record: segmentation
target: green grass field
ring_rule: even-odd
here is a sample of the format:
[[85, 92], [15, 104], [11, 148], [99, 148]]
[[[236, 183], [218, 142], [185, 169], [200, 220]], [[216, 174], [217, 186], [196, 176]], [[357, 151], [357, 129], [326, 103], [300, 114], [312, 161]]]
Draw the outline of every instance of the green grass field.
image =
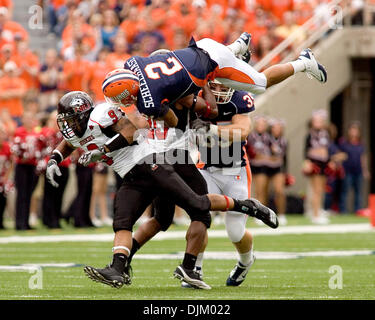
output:
[[[217, 259], [206, 259], [204, 263], [204, 279], [213, 287], [210, 291], [182, 289], [178, 280], [172, 277], [173, 271], [180, 262], [179, 259], [144, 260], [136, 257], [132, 262], [134, 274], [132, 286], [115, 289], [91, 281], [84, 275], [82, 266], [66, 267], [43, 267], [43, 289], [29, 289], [29, 281], [33, 274], [26, 271], [0, 270], [0, 299], [6, 300], [23, 299], [128, 299], [148, 300], [155, 299], [203, 299], [247, 299], [375, 299], [375, 260], [373, 255], [329, 256], [305, 257], [294, 259], [257, 259], [245, 281], [240, 287], [230, 288], [225, 286], [226, 278], [236, 261], [220, 259], [219, 253]], [[0, 266], [27, 264], [62, 263], [73, 263], [79, 265], [91, 265], [101, 267], [111, 261], [111, 242], [67, 242], [25, 243], [0, 243]], [[344, 250], [375, 250], [375, 231], [371, 230], [367, 232], [345, 233], [262, 235], [255, 236], [254, 248], [256, 252], [310, 252]], [[186, 241], [182, 239], [150, 241], [138, 254], [168, 254], [184, 251]], [[0, 238], [15, 236], [24, 236], [29, 237], [37, 235], [86, 233], [111, 233], [110, 228], [76, 230], [66, 225], [65, 230], [51, 231], [41, 229], [20, 233], [13, 230], [0, 231]], [[233, 246], [227, 238], [214, 238], [210, 237], [207, 251], [224, 252], [233, 251]], [[329, 281], [333, 274], [329, 273], [329, 268], [334, 265], [340, 266], [342, 270], [343, 289], [330, 289]], [[367, 223], [368, 219], [349, 216], [331, 218], [333, 224]], [[289, 225], [305, 225], [309, 223], [307, 219], [297, 216], [289, 218]], [[249, 222], [249, 228], [259, 228], [253, 222]], [[171, 230], [185, 230], [173, 226]], [[224, 227], [212, 227], [217, 231]]]

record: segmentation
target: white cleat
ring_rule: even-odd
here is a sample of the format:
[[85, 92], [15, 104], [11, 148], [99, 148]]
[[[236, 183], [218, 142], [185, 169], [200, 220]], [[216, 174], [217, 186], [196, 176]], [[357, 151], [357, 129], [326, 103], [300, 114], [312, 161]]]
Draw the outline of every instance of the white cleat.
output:
[[324, 66], [317, 62], [317, 61], [311, 49], [307, 48], [302, 51], [298, 59], [302, 60], [304, 63], [306, 68], [305, 71], [310, 78], [313, 77], [319, 81], [319, 82], [324, 83], [327, 81], [327, 72]]
[[326, 225], [330, 223], [330, 221], [327, 217], [323, 216], [318, 216], [320, 217], [313, 217], [311, 221], [312, 221], [313, 224], [322, 225]]
[[286, 214], [280, 214], [279, 216], [278, 214], [279, 225], [283, 226], [287, 225], [287, 219], [285, 215]]

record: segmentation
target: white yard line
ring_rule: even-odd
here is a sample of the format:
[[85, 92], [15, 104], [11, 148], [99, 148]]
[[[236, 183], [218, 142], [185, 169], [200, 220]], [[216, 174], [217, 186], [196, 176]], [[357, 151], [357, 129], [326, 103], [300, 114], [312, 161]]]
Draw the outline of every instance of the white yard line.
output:
[[[317, 225], [287, 226], [282, 226], [275, 230], [267, 227], [255, 228], [250, 230], [254, 236], [263, 235], [270, 236], [294, 234], [321, 234], [344, 233], [356, 233], [375, 232], [375, 228], [372, 228], [370, 224], [361, 223], [359, 224], [347, 224]], [[0, 244], [17, 243], [34, 243], [57, 242], [102, 242], [113, 241], [113, 233], [107, 233], [105, 234], [82, 234], [60, 235], [27, 236], [18, 236], [0, 237]], [[162, 232], [156, 235], [152, 240], [184, 239], [186, 231], [169, 231], [165, 232]], [[228, 236], [225, 230], [209, 230], [207, 235], [211, 238], [224, 238]]]
[[[282, 260], [297, 259], [307, 257], [337, 257], [360, 256], [375, 255], [375, 250], [330, 250], [328, 251], [298, 252], [266, 251], [254, 251], [257, 260]], [[80, 267], [83, 265], [72, 263], [37, 263], [33, 264], [11, 265], [0, 265], [0, 271], [17, 272], [21, 271], [34, 272], [40, 268], [47, 267], [67, 268], [76, 267]], [[178, 253], [164, 254], [138, 254], [134, 256], [134, 259], [139, 260], [182, 260], [185, 252], [176, 252]], [[212, 260], [236, 260], [238, 257], [236, 251], [206, 251], [204, 255], [205, 259]]]
[[[375, 250], [331, 250], [329, 251], [298, 252], [282, 252], [254, 251], [257, 260], [268, 260], [291, 259], [297, 259], [305, 257], [341, 257], [363, 255], [375, 255]], [[140, 260], [168, 260], [183, 259], [184, 252], [179, 252], [171, 254], [136, 254], [133, 259]], [[207, 251], [203, 254], [205, 259], [220, 260], [234, 260], [238, 259], [238, 254], [234, 251], [225, 251], [221, 252], [215, 251]]]

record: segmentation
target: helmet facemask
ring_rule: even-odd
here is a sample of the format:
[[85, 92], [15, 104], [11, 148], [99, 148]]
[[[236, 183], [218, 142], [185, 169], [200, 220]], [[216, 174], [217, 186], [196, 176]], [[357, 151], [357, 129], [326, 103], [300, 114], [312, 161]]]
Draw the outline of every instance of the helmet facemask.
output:
[[87, 123], [89, 119], [90, 111], [86, 111], [78, 113], [58, 114], [57, 117], [57, 122], [59, 129], [65, 138], [69, 139], [75, 136], [82, 137], [85, 132], [87, 128]]
[[217, 104], [223, 104], [228, 103], [231, 99], [233, 95], [234, 91], [234, 89], [225, 86], [218, 81], [214, 80], [209, 82], [209, 87], [212, 93], [214, 94], [216, 101]]
[[57, 123], [60, 130], [64, 137], [68, 139], [72, 138], [75, 136], [79, 137], [79, 138], [83, 136], [87, 128], [87, 123], [89, 119], [92, 108], [92, 102], [89, 96], [85, 97], [84, 95], [75, 97], [70, 101], [68, 103], [68, 107], [64, 111], [60, 111], [57, 116]]

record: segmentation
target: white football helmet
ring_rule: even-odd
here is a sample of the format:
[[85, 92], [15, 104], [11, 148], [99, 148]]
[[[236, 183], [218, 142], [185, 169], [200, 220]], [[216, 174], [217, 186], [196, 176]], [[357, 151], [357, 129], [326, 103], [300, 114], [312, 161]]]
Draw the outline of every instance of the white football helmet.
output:
[[234, 91], [234, 89], [225, 86], [218, 81], [219, 80], [213, 79], [215, 80], [209, 81], [209, 87], [216, 99], [216, 103], [219, 104], [223, 104], [228, 103], [231, 99], [233, 95]]

